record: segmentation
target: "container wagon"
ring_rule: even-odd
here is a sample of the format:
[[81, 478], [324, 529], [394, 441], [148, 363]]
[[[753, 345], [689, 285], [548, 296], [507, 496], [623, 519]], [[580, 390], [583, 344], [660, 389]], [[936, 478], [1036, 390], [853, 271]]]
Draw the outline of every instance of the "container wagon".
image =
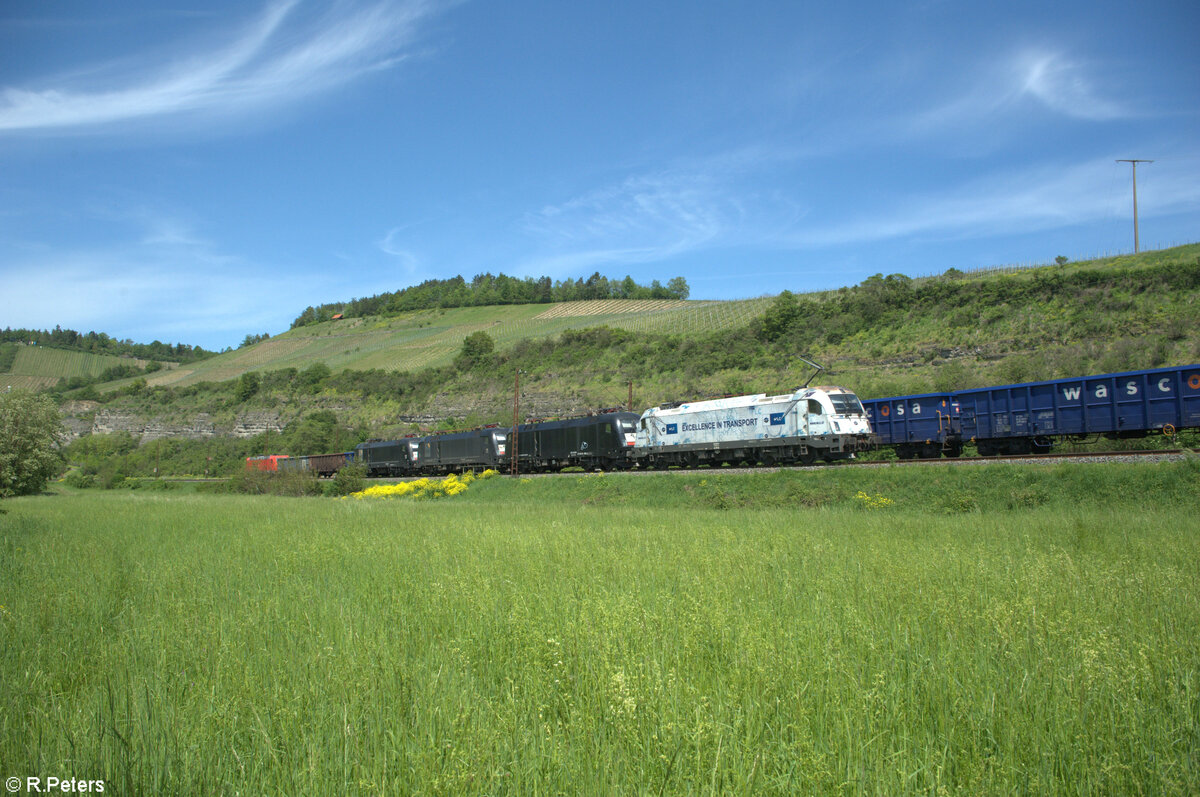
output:
[[956, 457], [962, 454], [963, 444], [959, 403], [951, 393], [931, 393], [911, 396], [863, 400], [862, 404], [879, 445], [894, 447], [898, 458], [903, 459], [919, 458]]
[[1200, 364], [959, 391], [953, 394], [960, 406], [962, 438], [974, 440], [981, 456], [1049, 451], [1056, 439], [1066, 438], [1081, 439], [1097, 435], [1112, 439], [1143, 437], [1155, 433], [1173, 434], [1175, 430], [1200, 427]]
[[330, 478], [339, 470], [345, 466], [353, 464], [355, 460], [355, 451], [316, 455], [311, 455], [306, 458], [308, 462], [307, 469], [320, 478]]

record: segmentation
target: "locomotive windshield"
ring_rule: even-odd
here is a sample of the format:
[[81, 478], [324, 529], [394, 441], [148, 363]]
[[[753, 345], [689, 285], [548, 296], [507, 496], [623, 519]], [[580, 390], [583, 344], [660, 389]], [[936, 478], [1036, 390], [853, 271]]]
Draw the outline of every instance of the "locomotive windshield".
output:
[[829, 394], [829, 396], [836, 415], [865, 415], [864, 410], [859, 400], [854, 394], [846, 393]]

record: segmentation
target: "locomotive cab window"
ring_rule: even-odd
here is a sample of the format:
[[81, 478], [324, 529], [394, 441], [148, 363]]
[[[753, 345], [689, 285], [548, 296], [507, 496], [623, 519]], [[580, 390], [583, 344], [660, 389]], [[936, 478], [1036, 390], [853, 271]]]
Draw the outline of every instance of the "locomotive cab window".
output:
[[845, 415], [865, 415], [864, 411], [860, 402], [856, 396], [852, 394], [831, 394], [830, 398], [836, 414]]
[[812, 399], [808, 399], [808, 413], [814, 415], [819, 415], [823, 413], [823, 408], [819, 401]]

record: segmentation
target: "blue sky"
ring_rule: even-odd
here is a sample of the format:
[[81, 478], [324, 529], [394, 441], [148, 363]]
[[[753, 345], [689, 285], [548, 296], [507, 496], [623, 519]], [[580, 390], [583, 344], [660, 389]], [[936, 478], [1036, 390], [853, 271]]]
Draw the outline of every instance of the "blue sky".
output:
[[1118, 158], [1155, 159], [1137, 170], [1142, 249], [1200, 241], [1200, 5], [1194, 2], [1064, 3], [546, 2], [383, 2], [360, 0], [50, 2], [7, 0], [0, 7], [0, 326], [97, 330], [122, 338], [234, 347], [249, 333], [281, 333], [306, 306], [393, 290], [431, 278], [502, 271], [517, 276], [687, 278], [695, 299], [727, 299], [846, 286], [878, 272], [914, 274], [1132, 251], [1131, 169]]

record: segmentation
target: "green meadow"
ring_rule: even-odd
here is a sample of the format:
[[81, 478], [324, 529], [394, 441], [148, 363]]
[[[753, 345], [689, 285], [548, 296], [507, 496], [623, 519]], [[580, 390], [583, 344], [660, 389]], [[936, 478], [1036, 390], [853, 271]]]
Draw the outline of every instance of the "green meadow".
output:
[[0, 775], [105, 779], [107, 793], [215, 794], [1195, 794], [1200, 788], [1200, 467], [1195, 460], [1165, 464], [796, 470], [781, 473], [609, 475], [475, 481], [460, 495], [433, 500], [296, 498], [207, 494], [182, 490], [70, 491], [3, 502], [0, 532]]

